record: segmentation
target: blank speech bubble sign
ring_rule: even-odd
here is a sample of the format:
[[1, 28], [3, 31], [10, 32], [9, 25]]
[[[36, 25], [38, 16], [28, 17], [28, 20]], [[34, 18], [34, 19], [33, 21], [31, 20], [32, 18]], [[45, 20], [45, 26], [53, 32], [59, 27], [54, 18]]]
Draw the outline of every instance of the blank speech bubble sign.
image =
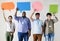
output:
[[30, 2], [17, 2], [17, 6], [18, 10], [22, 12], [23, 11], [29, 11], [31, 9], [30, 4]]
[[4, 8], [4, 10], [9, 10], [14, 9], [15, 6], [13, 2], [3, 2], [1, 5], [2, 8]]
[[58, 11], [58, 4], [50, 4], [49, 9], [49, 10], [53, 15], [53, 13], [57, 13]]
[[41, 11], [43, 8], [43, 4], [40, 2], [33, 2], [32, 4], [32, 8], [37, 11]]

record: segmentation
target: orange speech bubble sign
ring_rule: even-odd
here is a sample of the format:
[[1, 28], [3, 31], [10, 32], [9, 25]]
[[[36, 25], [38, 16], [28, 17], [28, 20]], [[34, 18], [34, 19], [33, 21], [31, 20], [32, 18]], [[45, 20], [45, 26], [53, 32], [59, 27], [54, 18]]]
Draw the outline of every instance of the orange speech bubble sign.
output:
[[1, 7], [5, 10], [9, 10], [14, 9], [15, 6], [13, 2], [5, 2], [1, 4]]

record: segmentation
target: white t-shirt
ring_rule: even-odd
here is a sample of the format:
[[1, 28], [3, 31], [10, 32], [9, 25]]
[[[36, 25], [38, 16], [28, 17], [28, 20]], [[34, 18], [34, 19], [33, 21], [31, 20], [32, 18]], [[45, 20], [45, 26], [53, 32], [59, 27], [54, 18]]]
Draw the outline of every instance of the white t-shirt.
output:
[[39, 19], [34, 19], [33, 22], [33, 34], [42, 34], [42, 30], [43, 22]]
[[12, 22], [11, 24], [8, 22], [6, 22], [6, 27], [7, 25], [6, 30], [8, 32], [14, 32], [15, 27], [15, 23]]

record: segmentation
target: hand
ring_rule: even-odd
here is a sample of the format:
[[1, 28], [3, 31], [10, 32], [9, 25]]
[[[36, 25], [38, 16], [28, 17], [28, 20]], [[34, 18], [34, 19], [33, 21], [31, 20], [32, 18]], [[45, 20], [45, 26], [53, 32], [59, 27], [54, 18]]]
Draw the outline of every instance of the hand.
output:
[[10, 33], [10, 35], [13, 35], [13, 33]]
[[35, 8], [34, 13], [36, 10]]
[[32, 36], [31, 35], [31, 31], [28, 31], [28, 37]]
[[4, 8], [1, 9], [4, 11]]

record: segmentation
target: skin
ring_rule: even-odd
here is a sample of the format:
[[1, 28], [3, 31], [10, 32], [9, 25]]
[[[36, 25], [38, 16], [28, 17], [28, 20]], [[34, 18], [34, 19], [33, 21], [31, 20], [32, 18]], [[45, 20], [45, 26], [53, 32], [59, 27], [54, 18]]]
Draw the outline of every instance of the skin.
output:
[[26, 16], [26, 13], [22, 13], [22, 16]]
[[[31, 33], [31, 28], [28, 32], [28, 36], [30, 37]], [[15, 16], [17, 16], [17, 14], [18, 8], [16, 8]], [[24, 13], [23, 11], [22, 16], [26, 16], [26, 12]]]
[[49, 20], [52, 18], [50, 17], [52, 16], [48, 15], [47, 18]]
[[40, 17], [40, 15], [35, 15], [36, 19], [39, 19]]
[[12, 18], [10, 17], [8, 17], [9, 22], [12, 23]]
[[[15, 16], [17, 16], [17, 14], [18, 8], [16, 8]], [[21, 16], [26, 16], [26, 12], [21, 14], [23, 15]]]
[[[9, 22], [12, 23], [12, 18], [10, 17], [8, 17], [8, 21], [6, 18], [4, 13], [4, 9], [2, 7], [3, 13], [3, 15], [5, 22]], [[14, 28], [14, 32], [9, 33], [12, 34], [10, 35], [14, 34], [15, 30]]]

